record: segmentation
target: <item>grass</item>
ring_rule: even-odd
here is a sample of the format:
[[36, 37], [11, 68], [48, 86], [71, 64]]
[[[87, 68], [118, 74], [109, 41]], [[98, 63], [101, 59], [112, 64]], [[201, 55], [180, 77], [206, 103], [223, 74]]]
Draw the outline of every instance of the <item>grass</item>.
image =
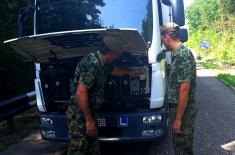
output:
[[[230, 87], [235, 88], [235, 75], [227, 74], [223, 74], [221, 73], [217, 75], [217, 78], [220, 80], [226, 85]], [[220, 66], [214, 63], [213, 64], [213, 60], [211, 60], [204, 62], [200, 62], [200, 63], [204, 68], [209, 69], [227, 70], [229, 68], [221, 66]]]
[[223, 81], [226, 85], [231, 86], [234, 88], [235, 88], [235, 75], [225, 74], [219, 74], [218, 73], [217, 78]]
[[16, 142], [33, 132], [31, 131], [37, 130], [39, 126], [38, 119], [36, 112], [36, 107], [35, 107], [19, 115], [14, 117], [13, 122], [14, 122], [13, 126], [10, 127], [8, 126], [6, 121], [0, 123], [0, 151], [2, 151], [6, 150], [8, 146]]
[[218, 61], [215, 59], [209, 59], [211, 60], [207, 60], [199, 63], [205, 68], [208, 69], [216, 69], [223, 70], [232, 69], [233, 67], [234, 65], [235, 67], [235, 62], [230, 62]]
[[212, 60], [209, 61], [204, 62], [200, 62], [200, 63], [204, 68], [209, 69], [218, 69], [223, 70], [227, 68], [214, 64]]
[[200, 64], [207, 69], [216, 69], [217, 67], [217, 66], [209, 62], [201, 62]]

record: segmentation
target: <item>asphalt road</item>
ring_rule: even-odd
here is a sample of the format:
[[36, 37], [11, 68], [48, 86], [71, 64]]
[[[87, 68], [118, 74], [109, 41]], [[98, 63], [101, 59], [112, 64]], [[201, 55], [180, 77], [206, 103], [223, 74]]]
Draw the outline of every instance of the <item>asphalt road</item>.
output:
[[[196, 155], [235, 155], [235, 91], [234, 91], [227, 87], [215, 78], [215, 74], [211, 71], [203, 69], [198, 66], [197, 91], [197, 96], [196, 98], [199, 110], [195, 126], [195, 130], [194, 149]], [[160, 143], [135, 143], [113, 144], [101, 144], [102, 154], [107, 155], [172, 155], [174, 154], [171, 141], [171, 134], [169, 134], [167, 138]], [[30, 155], [32, 154], [37, 155], [41, 154], [46, 155], [53, 155], [51, 154], [59, 155], [64, 154], [66, 149], [66, 145], [62, 143], [49, 142], [41, 140], [39, 133], [35, 133], [30, 136], [24, 139], [20, 142], [9, 147], [5, 152], [1, 152], [0, 155]]]

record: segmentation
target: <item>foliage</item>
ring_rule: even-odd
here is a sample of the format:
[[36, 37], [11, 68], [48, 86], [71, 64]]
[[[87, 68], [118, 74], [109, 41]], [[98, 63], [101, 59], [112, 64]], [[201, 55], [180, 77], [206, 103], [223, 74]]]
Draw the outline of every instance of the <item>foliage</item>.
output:
[[[234, 28], [235, 22], [235, 1], [231, 0], [196, 0], [195, 3], [190, 6], [187, 10], [187, 17], [189, 21], [190, 29], [190, 38], [188, 42], [188, 46], [195, 49], [200, 56], [205, 57], [209, 56], [214, 58], [215, 60], [224, 62], [235, 63], [235, 26]], [[210, 44], [210, 48], [205, 50], [200, 49], [199, 44], [203, 40], [207, 40]]]
[[0, 122], [0, 138], [1, 136], [0, 143], [0, 151], [2, 151], [6, 149], [9, 145], [15, 142], [31, 133], [33, 131], [37, 130], [39, 126], [38, 119], [36, 112], [36, 108], [34, 108], [27, 111], [22, 114], [15, 117], [13, 126], [8, 126], [6, 122]]
[[0, 101], [3, 100], [7, 99], [14, 96], [33, 90], [33, 64], [31, 63], [27, 63], [23, 62], [20, 56], [13, 51], [13, 50], [2, 43], [3, 41], [11, 38], [15, 38], [17, 35], [17, 19], [18, 9], [21, 7], [25, 6], [30, 2], [32, 1], [28, 0], [19, 0], [21, 1], [13, 0], [10, 1], [6, 0], [1, 0], [0, 3], [1, 16], [0, 17], [0, 73]]
[[229, 85], [235, 88], [235, 75], [225, 74], [220, 74], [216, 77], [219, 79], [220, 79], [225, 82], [225, 84]]
[[102, 7], [106, 4], [101, 0], [89, 0], [89, 2], [85, 0], [61, 1], [49, 0], [51, 1], [40, 1], [38, 4], [40, 8], [37, 13], [39, 18], [38, 22], [39, 32], [42, 33], [60, 31], [72, 30], [77, 29], [97, 28], [101, 28], [101, 23], [99, 17], [100, 12], [97, 6], [101, 6]]
[[29, 92], [29, 91], [33, 90], [33, 77], [34, 79], [33, 63], [31, 62], [23, 62], [21, 57], [17, 54], [10, 48], [3, 45], [1, 45], [0, 48], [0, 75], [1, 73], [0, 80], [0, 100], [4, 100], [14, 96]]
[[194, 4], [187, 9], [187, 18], [189, 19], [189, 23], [192, 29], [195, 30], [201, 29], [204, 30], [214, 25], [210, 24], [220, 18], [220, 14], [218, 13], [219, 7], [219, 0], [197, 0]]
[[[30, 4], [33, 4], [34, 0], [0, 0], [0, 8], [1, 12], [0, 19], [0, 73], [0, 101], [33, 90], [34, 67], [33, 62], [24, 62], [22, 58], [10, 48], [2, 43], [5, 40], [17, 37], [18, 10], [22, 7], [26, 7]], [[97, 6], [103, 6], [106, 4], [101, 0], [78, 0], [68, 1], [64, 0], [64, 2], [70, 2], [75, 4], [73, 5], [61, 5], [56, 11], [56, 4], [63, 1], [49, 0], [48, 1], [42, 0], [38, 0], [38, 2], [44, 2], [45, 8], [41, 8], [42, 16], [49, 20], [46, 21], [40, 20], [37, 22], [41, 32], [48, 32], [66, 30], [78, 29], [91, 26], [95, 27], [96, 26], [100, 27], [99, 14], [100, 13]], [[28, 35], [32, 35], [33, 31], [32, 26], [32, 15], [25, 21], [26, 33], [24, 33]], [[62, 16], [60, 18], [58, 15], [59, 12]], [[53, 13], [48, 12], [55, 9]]]
[[17, 27], [18, 11], [20, 7], [27, 6], [27, 4], [31, 2], [31, 0], [1, 0], [0, 3], [0, 8], [1, 12], [0, 19], [0, 42], [4, 41], [4, 40], [16, 37], [18, 32], [17, 31]]
[[207, 69], [216, 69], [217, 67], [217, 66], [210, 62], [201, 62], [200, 64]]
[[141, 34], [147, 43], [148, 42], [152, 40], [153, 28], [153, 24], [152, 9], [152, 1], [148, 0], [147, 9], [148, 10], [146, 15], [145, 19], [142, 20], [142, 30]]

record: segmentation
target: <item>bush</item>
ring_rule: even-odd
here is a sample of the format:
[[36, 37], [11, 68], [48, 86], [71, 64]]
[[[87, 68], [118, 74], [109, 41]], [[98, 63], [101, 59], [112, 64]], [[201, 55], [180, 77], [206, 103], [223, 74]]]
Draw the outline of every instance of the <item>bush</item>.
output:
[[201, 62], [200, 64], [207, 69], [215, 69], [219, 66], [213, 64], [212, 62]]
[[6, 122], [7, 121], [0, 122], [0, 138], [1, 136], [0, 145], [0, 151], [3, 151], [7, 149], [9, 145], [10, 145], [16, 142], [30, 134], [33, 130], [34, 131], [38, 130], [39, 126], [37, 110], [36, 107], [22, 113], [19, 115], [15, 116], [13, 122], [14, 120], [13, 126], [8, 126]]
[[225, 81], [225, 84], [231, 86], [235, 88], [235, 75], [225, 74], [219, 74], [217, 77], [217, 78], [222, 80]]
[[[203, 30], [191, 31], [190, 30], [189, 42], [188, 40], [187, 44], [189, 47], [194, 49], [200, 57], [204, 58], [210, 56], [208, 57], [212, 57], [218, 61], [231, 63], [235, 63], [235, 37], [232, 32], [225, 32], [223, 33], [208, 29], [208, 30], [201, 31]], [[200, 49], [199, 45], [201, 40], [205, 40], [209, 42], [210, 44], [210, 48], [208, 49], [203, 49], [205, 50]]]
[[34, 66], [32, 62], [24, 62], [22, 58], [15, 52], [10, 48], [2, 44], [0, 44], [0, 93], [0, 100], [4, 100], [14, 96], [18, 95], [34, 90], [33, 84], [34, 74]]

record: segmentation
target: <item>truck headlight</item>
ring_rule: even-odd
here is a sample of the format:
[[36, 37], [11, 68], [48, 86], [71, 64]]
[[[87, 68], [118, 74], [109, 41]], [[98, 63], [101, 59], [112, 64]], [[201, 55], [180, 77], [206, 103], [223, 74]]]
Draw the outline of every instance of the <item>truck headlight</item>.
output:
[[55, 131], [53, 130], [42, 130], [41, 132], [43, 136], [43, 137], [50, 138], [55, 138], [56, 136]]
[[42, 116], [41, 121], [42, 126], [49, 126], [53, 125], [53, 120], [49, 118], [43, 118]]
[[160, 115], [153, 115], [149, 116], [144, 116], [143, 119], [143, 123], [146, 124], [151, 124], [160, 123], [162, 120], [162, 116]]

